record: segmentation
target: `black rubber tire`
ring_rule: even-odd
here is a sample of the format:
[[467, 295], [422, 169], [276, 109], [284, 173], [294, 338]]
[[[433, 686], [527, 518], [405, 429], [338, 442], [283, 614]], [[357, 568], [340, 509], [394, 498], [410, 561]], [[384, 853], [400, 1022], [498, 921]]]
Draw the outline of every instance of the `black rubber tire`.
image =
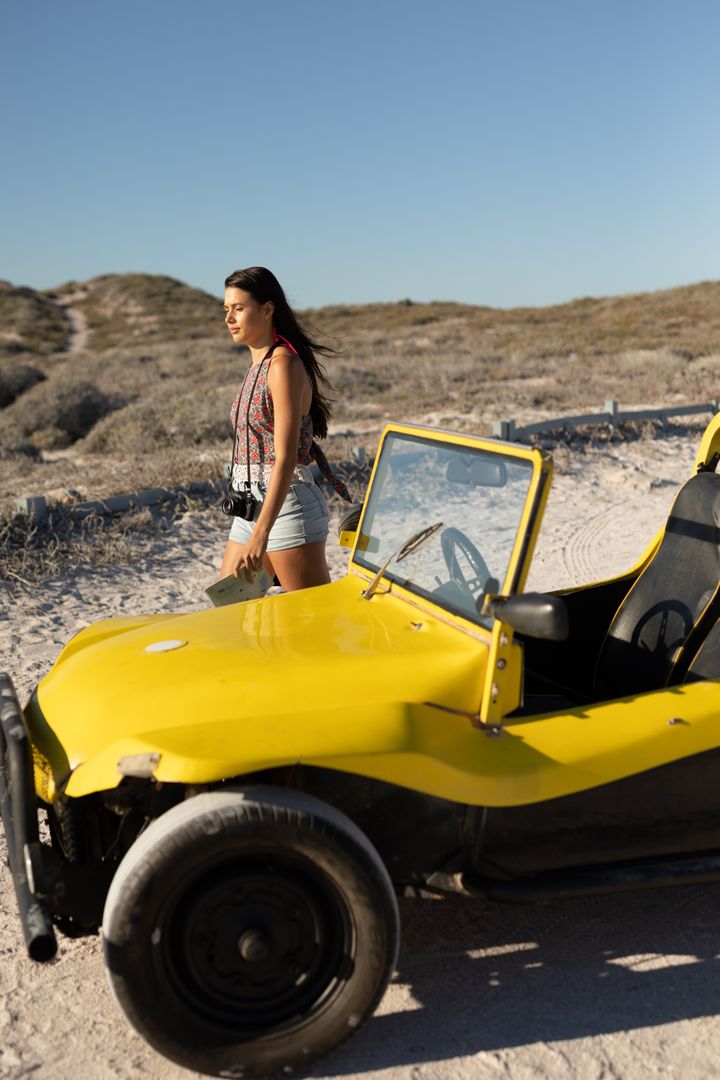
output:
[[394, 891], [383, 862], [364, 834], [345, 816], [318, 799], [282, 788], [259, 787], [198, 794], [162, 815], [143, 832], [122, 860], [107, 896], [103, 922], [105, 956], [112, 990], [131, 1024], [158, 1051], [184, 1067], [212, 1075], [260, 1077], [288, 1075], [338, 1046], [375, 1010], [395, 966], [398, 944], [398, 910]]
[[53, 843], [64, 858], [73, 863], [82, 861], [87, 853], [77, 808], [72, 801], [68, 802], [57, 801], [48, 808], [48, 822]]

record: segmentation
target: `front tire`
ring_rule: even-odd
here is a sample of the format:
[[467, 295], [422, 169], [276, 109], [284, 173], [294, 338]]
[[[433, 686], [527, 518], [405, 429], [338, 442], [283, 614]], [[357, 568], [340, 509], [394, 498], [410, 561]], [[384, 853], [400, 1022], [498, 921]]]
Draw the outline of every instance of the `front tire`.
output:
[[367, 838], [349, 819], [318, 799], [280, 788], [258, 787], [205, 793], [189, 799], [155, 820], [128, 851], [114, 878], [106, 902], [103, 924], [106, 960], [112, 989], [132, 1025], [157, 1050], [182, 1066], [214, 1075], [257, 1077], [289, 1073], [335, 1048], [373, 1012], [387, 985], [397, 957], [399, 910], [385, 866]]

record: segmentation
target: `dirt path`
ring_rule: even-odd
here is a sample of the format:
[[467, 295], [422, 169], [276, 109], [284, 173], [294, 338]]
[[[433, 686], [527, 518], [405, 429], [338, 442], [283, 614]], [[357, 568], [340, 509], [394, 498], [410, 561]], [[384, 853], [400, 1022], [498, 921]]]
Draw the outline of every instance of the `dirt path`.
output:
[[[368, 1027], [312, 1074], [318, 1077], [362, 1077], [372, 1080], [437, 1080], [441, 1078], [579, 1078], [704, 1077], [715, 1075], [720, 1054], [719, 886], [527, 907], [506, 907], [466, 900], [401, 901], [403, 940], [398, 973]], [[46, 1080], [176, 1080], [193, 1075], [156, 1056], [127, 1026], [106, 987], [100, 939], [62, 940], [58, 959], [43, 968], [25, 960], [11, 882], [0, 850], [0, 1077]], [[554, 486], [529, 587], [557, 586], [626, 569], [636, 559], [666, 515], [677, 485], [689, 474], [697, 438], [629, 444], [595, 455], [573, 458]], [[110, 614], [186, 609], [203, 605], [202, 587], [212, 579], [224, 539], [210, 516], [187, 515], [138, 567], [94, 573], [83, 571], [25, 593], [4, 609], [0, 623], [0, 655], [24, 698], [49, 666], [63, 643], [82, 625]], [[333, 574], [343, 573], [344, 553], [333, 551]]]
[[75, 354], [85, 350], [88, 343], [88, 329], [86, 315], [73, 304], [80, 298], [78, 294], [58, 295], [52, 300], [62, 313], [68, 324], [69, 328], [67, 344], [64, 350], [65, 354]]

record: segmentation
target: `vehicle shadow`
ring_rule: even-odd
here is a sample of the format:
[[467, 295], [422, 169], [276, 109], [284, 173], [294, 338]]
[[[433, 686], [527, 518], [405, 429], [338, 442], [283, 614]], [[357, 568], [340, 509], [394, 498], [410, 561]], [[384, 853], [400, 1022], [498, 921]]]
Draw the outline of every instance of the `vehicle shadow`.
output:
[[437, 901], [401, 900], [403, 939], [397, 974], [377, 1014], [360, 1033], [311, 1076], [337, 1076], [506, 1049], [531, 1044], [619, 1032], [720, 1013], [720, 884], [560, 902], [551, 905], [511, 906], [453, 898]]

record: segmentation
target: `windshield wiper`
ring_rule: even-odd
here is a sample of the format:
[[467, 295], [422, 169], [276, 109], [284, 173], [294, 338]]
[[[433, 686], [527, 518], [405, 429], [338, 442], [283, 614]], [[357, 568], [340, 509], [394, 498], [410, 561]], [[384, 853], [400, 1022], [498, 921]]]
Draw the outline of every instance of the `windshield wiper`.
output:
[[438, 522], [417, 532], [409, 537], [396, 552], [391, 555], [379, 570], [367, 588], [362, 592], [362, 596], [367, 600], [371, 599], [374, 594], [381, 579], [391, 562], [399, 562], [415, 552], [440, 529], [444, 526], [444, 522]]

